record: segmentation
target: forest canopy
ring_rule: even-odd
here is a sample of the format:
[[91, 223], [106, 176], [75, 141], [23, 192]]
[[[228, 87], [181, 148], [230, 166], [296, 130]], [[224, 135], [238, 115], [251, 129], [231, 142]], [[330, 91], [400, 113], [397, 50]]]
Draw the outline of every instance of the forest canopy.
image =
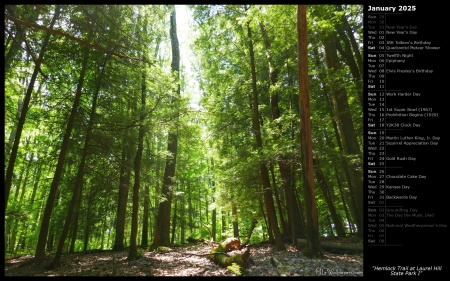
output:
[[129, 259], [138, 258], [137, 246], [142, 246], [152, 250], [162, 246], [186, 243], [189, 238], [219, 241], [232, 237], [246, 239], [253, 222], [257, 220], [249, 242], [269, 241], [284, 251], [284, 242], [296, 245], [299, 238], [310, 242], [313, 229], [322, 237], [363, 236], [363, 215], [362, 146], [363, 142], [362, 57], [362, 5], [307, 5], [303, 19], [298, 5], [33, 5], [25, 5], [4, 5], [5, 81], [5, 153], [5, 256], [29, 253], [39, 258], [51, 253], [79, 252], [95, 249], [122, 250], [130, 246]]

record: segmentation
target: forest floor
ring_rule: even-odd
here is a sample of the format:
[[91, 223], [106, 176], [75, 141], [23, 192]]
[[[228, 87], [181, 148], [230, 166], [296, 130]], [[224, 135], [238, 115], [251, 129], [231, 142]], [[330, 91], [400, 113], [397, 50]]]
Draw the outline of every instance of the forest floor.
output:
[[[32, 255], [28, 255], [9, 259], [5, 259], [5, 276], [236, 276], [236, 274], [225, 268], [219, 266], [208, 260], [207, 255], [216, 245], [210, 243], [199, 243], [195, 244], [187, 244], [180, 247], [173, 247], [164, 252], [146, 252], [141, 249], [142, 257], [136, 260], [127, 261], [128, 250], [117, 252], [106, 250], [94, 250], [83, 253], [66, 253], [62, 255], [59, 268], [51, 269], [45, 267], [53, 260], [53, 255], [48, 255], [43, 262], [37, 265]], [[301, 250], [297, 250], [290, 245], [286, 243], [286, 251], [276, 251], [273, 245], [266, 243], [261, 243], [257, 245], [251, 245], [250, 256], [252, 262], [243, 275], [248, 276], [363, 276], [363, 253], [357, 254], [332, 253], [324, 251], [324, 257], [320, 259], [311, 259], [302, 255]], [[361, 243], [354, 240], [340, 239], [339, 243]]]

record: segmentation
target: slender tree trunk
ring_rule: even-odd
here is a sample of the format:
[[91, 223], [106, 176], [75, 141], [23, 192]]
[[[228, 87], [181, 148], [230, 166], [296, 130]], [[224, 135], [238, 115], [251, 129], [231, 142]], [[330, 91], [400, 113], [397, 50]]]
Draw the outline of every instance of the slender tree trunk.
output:
[[187, 182], [187, 187], [188, 193], [187, 191], [188, 199], [188, 224], [190, 232], [190, 236], [192, 237], [193, 227], [194, 229], [193, 216], [192, 199], [192, 195], [190, 179], [188, 177]]
[[[7, 73], [11, 67], [11, 62], [18, 52], [18, 56], [20, 57], [21, 53], [19, 53], [22, 44], [27, 36], [21, 25], [15, 22], [16, 32], [14, 38], [10, 32], [10, 36], [7, 38], [12, 38], [12, 42], [5, 56], [4, 63], [5, 69], [5, 73]], [[5, 12], [9, 15], [13, 17], [17, 17], [15, 11], [18, 5], [5, 5]], [[32, 13], [23, 15], [26, 16], [25, 20], [29, 22], [35, 22], [39, 17], [39, 13]], [[6, 47], [9, 44], [5, 44]]]
[[45, 242], [47, 238], [49, 224], [54, 204], [56, 191], [57, 191], [62, 172], [63, 167], [73, 126], [77, 112], [81, 97], [84, 80], [85, 75], [87, 67], [89, 55], [89, 48], [85, 48], [81, 71], [74, 102], [70, 116], [68, 122], [65, 134], [63, 139], [56, 169], [50, 189], [50, 192], [48, 196], [40, 231], [39, 238], [36, 250], [35, 258], [41, 258], [45, 256]]
[[88, 248], [89, 239], [91, 226], [91, 214], [92, 202], [93, 192], [91, 189], [88, 196], [87, 205], [87, 207], [85, 224], [84, 235], [83, 248], [83, 252], [86, 252]]
[[232, 205], [232, 209], [233, 225], [233, 235], [235, 238], [239, 238], [239, 228], [238, 219], [237, 208], [236, 204], [233, 199]]
[[357, 92], [361, 107], [363, 109], [363, 88], [362, 79], [363, 73], [362, 58], [352, 30], [347, 20], [347, 16], [345, 15], [341, 5], [336, 5], [336, 10], [342, 14], [340, 23], [336, 25], [337, 34], [344, 44], [344, 50], [336, 38], [336, 46], [345, 62], [349, 67], [355, 82]]
[[277, 183], [276, 185], [276, 180], [274, 170], [274, 165], [270, 163], [269, 167], [272, 180], [275, 199], [281, 223], [283, 235], [284, 236], [288, 233], [288, 229], [285, 222], [283, 209], [281, 203], [280, 197], [277, 190], [278, 190]]
[[221, 214], [221, 240], [222, 240], [227, 237], [224, 237], [223, 234], [227, 229], [226, 219], [226, 215], [224, 211], [222, 209]]
[[[94, 94], [89, 120], [86, 131], [85, 139], [82, 151], [82, 156], [79, 165], [76, 179], [72, 197], [67, 214], [66, 219], [55, 256], [51, 265], [51, 267], [59, 266], [59, 261], [61, 257], [65, 241], [69, 232], [72, 222], [74, 222], [74, 212], [77, 204], [82, 195], [83, 186], [86, 160], [88, 155], [88, 150], [90, 141], [92, 137], [92, 129], [94, 122], [95, 114], [97, 105], [97, 101], [100, 90], [100, 84], [104, 69], [106, 64], [106, 59], [103, 64], [102, 71]], [[85, 56], [88, 57], [88, 51], [85, 47]]]
[[[26, 119], [27, 112], [29, 108], [30, 101], [35, 82], [49, 42], [51, 34], [47, 33], [44, 40], [34, 69], [24, 98], [21, 112], [17, 127], [13, 145], [10, 156], [5, 178], [5, 209], [6, 211], [10, 191], [11, 187], [14, 168], [19, 146], [21, 136]], [[56, 5], [55, 9], [55, 13], [50, 24], [50, 28], [52, 29], [57, 19], [59, 18], [61, 5]], [[40, 249], [38, 257], [43, 257], [45, 254], [45, 241], [43, 242], [41, 241]]]
[[[13, 145], [17, 131], [17, 126], [13, 126], [8, 139], [8, 142], [5, 143], [5, 163], [7, 160], [9, 164], [9, 159], [6, 158], [10, 153], [12, 145]], [[23, 100], [19, 99], [17, 103], [16, 118], [15, 122], [16, 121], [17, 121], [17, 123], [20, 118], [23, 105]]]
[[135, 170], [135, 174], [133, 192], [132, 224], [131, 227], [130, 248], [128, 256], [128, 260], [132, 260], [138, 258], [137, 245], [138, 222], [139, 200], [140, 179], [141, 167], [141, 162], [143, 151], [143, 144], [145, 133], [144, 120], [145, 116], [146, 92], [146, 85], [145, 76], [145, 71], [142, 75], [141, 105], [141, 113], [139, 130], [138, 147], [135, 158], [134, 162]]
[[150, 250], [154, 250], [159, 246], [170, 246], [170, 215], [173, 190], [175, 183], [175, 172], [177, 155], [178, 137], [178, 121], [179, 117], [178, 108], [178, 99], [180, 95], [179, 73], [180, 69], [180, 53], [176, 27], [176, 17], [175, 6], [173, 6], [173, 11], [170, 17], [170, 35], [172, 51], [172, 61], [171, 68], [175, 75], [177, 86], [176, 94], [172, 101], [174, 119], [177, 123], [174, 131], [169, 132], [168, 141], [168, 152], [171, 154], [166, 157], [166, 163], [162, 191], [162, 195], [163, 199], [159, 203], [154, 239], [153, 243], [150, 247]]
[[[346, 160], [349, 170], [351, 182], [354, 190], [356, 205], [356, 211], [359, 215], [363, 213], [363, 177], [360, 163], [363, 161], [351, 161], [350, 156], [359, 160], [362, 158], [360, 149], [349, 108], [346, 90], [343, 86], [343, 81], [331, 81], [333, 105], [340, 136], [342, 141], [342, 146], [345, 154], [347, 155]], [[336, 52], [336, 46], [334, 42], [334, 36], [328, 36], [324, 42], [326, 58], [326, 63], [328, 68], [338, 72], [341, 67]], [[357, 215], [357, 223], [358, 233], [361, 237], [363, 230], [364, 223], [361, 216]]]
[[[357, 221], [362, 220], [362, 213], [356, 211], [356, 205], [355, 194], [349, 170], [350, 170], [349, 163], [345, 161], [345, 156], [341, 156], [341, 165], [344, 171], [350, 193], [350, 207], [353, 218]], [[332, 100], [328, 92], [327, 87], [323, 87], [322, 91], [326, 99], [327, 112], [329, 112], [331, 124], [332, 124], [337, 144], [341, 155], [345, 154], [342, 145], [341, 138], [335, 116], [333, 113], [333, 107]], [[317, 65], [321, 65], [318, 51], [316, 49], [312, 50], [317, 61]], [[328, 147], [333, 147], [330, 138], [328, 138], [325, 130], [325, 136]], [[326, 81], [326, 77], [322, 74], [324, 73], [320, 71], [318, 73], [319, 80]], [[338, 165], [334, 164], [335, 170]], [[340, 186], [341, 190], [342, 193], [342, 186]], [[340, 175], [337, 172], [336, 175]], [[345, 200], [343, 200], [343, 201], [345, 205]], [[334, 158], [332, 162], [334, 163]], [[350, 218], [348, 215], [347, 213], [348, 218]], [[350, 226], [351, 224], [349, 219]]]
[[[340, 174], [338, 171], [337, 165], [334, 157], [331, 159], [333, 168], [336, 176], [337, 183], [339, 190], [345, 213], [349, 228], [349, 233], [353, 233], [352, 221], [348, 209], [345, 196], [344, 196], [342, 183]], [[333, 147], [333, 145], [325, 130], [324, 133], [325, 140], [326, 142], [329, 147]]]
[[[281, 155], [280, 160], [278, 163], [285, 195], [288, 218], [288, 224], [286, 225], [283, 218], [281, 218], [284, 231], [286, 235], [289, 231], [292, 238], [292, 244], [296, 246], [297, 244], [297, 237], [303, 236], [302, 233], [297, 233], [297, 230], [303, 232], [300, 219], [296, 215], [295, 209], [299, 207], [296, 206], [297, 200], [293, 195], [295, 186], [291, 184], [291, 176], [292, 172], [289, 166], [286, 162], [288, 161], [287, 157]], [[276, 89], [276, 85], [278, 82], [279, 71], [274, 64], [271, 51], [271, 44], [265, 28], [264, 24], [260, 23], [261, 32], [263, 36], [269, 68], [270, 86], [269, 93], [270, 91], [270, 100], [272, 116], [273, 121], [280, 118], [281, 114], [279, 107], [279, 95]], [[282, 128], [281, 124], [278, 124], [278, 128], [282, 134]]]
[[177, 207], [178, 199], [175, 199], [174, 209], [172, 223], [172, 231], [171, 240], [171, 244], [174, 244], [176, 231], [177, 223]]
[[[363, 61], [362, 56], [360, 50], [359, 44], [358, 44], [354, 35], [355, 33], [352, 29], [349, 23], [345, 14], [342, 14], [341, 23], [349, 39], [350, 43], [351, 46], [355, 55], [356, 60], [360, 74], [363, 75]], [[343, 11], [342, 6], [343, 5], [337, 5], [337, 10], [341, 12]]]
[[306, 5], [298, 5], [297, 17], [298, 31], [298, 44], [299, 66], [299, 94], [300, 116], [301, 146], [303, 182], [305, 197], [307, 220], [307, 244], [304, 250], [304, 255], [311, 257], [318, 257], [322, 256], [319, 241], [320, 233], [319, 235], [318, 216], [314, 188], [313, 168], [312, 139], [311, 135], [309, 91], [308, 80], [307, 26], [306, 21]]
[[143, 213], [144, 211], [143, 218], [142, 232], [141, 245], [144, 246], [148, 246], [148, 239], [149, 219], [149, 201], [150, 203], [149, 196], [149, 189], [148, 184], [145, 184], [144, 189], [144, 204]]
[[[50, 225], [49, 226], [49, 231], [47, 243], [47, 251], [49, 252], [53, 251], [54, 243], [55, 230], [55, 226], [56, 222], [53, 220], [52, 220]], [[60, 189], [58, 189], [55, 196], [55, 201], [54, 205], [55, 209], [59, 204], [59, 201], [61, 193]]]
[[[272, 243], [274, 240], [273, 234], [269, 223], [265, 214], [263, 205], [261, 197], [258, 197], [258, 198], [261, 214], [263, 216], [267, 231], [269, 238], [268, 236], [268, 240]], [[263, 241], [265, 238], [264, 232], [263, 231]]]
[[[215, 207], [212, 211], [212, 217], [211, 222], [212, 226], [212, 233], [211, 237], [212, 241], [216, 241], [217, 223], [217, 211]], [[212, 200], [213, 204], [215, 202], [215, 198], [214, 197], [216, 190], [216, 184], [214, 180], [214, 160], [215, 159], [211, 158], [211, 175], [213, 179], [212, 179], [210, 184], [212, 188], [212, 194], [213, 192]], [[211, 148], [211, 144], [210, 142], [210, 146]]]
[[115, 231], [115, 240], [113, 248], [113, 251], [120, 251], [124, 249], [124, 235], [126, 220], [126, 212], [130, 182], [131, 173], [129, 165], [131, 155], [129, 139], [125, 134], [123, 138], [122, 157], [120, 171], [120, 178], [117, 211]]
[[[181, 205], [180, 210], [180, 241], [181, 243], [185, 243], [185, 237], [186, 221], [185, 214], [186, 216], [185, 199], [185, 195], [183, 195], [180, 200]], [[184, 192], [184, 181], [182, 181], [181, 184], [181, 191]]]
[[334, 224], [337, 235], [337, 236], [341, 237], [345, 237], [346, 233], [343, 225], [342, 220], [338, 213], [337, 214], [336, 209], [334, 205], [331, 193], [332, 191], [328, 185], [321, 169], [321, 165], [317, 162], [319, 161], [315, 159], [315, 165], [316, 163], [315, 172], [317, 178], [317, 182], [322, 191], [324, 198], [326, 202], [332, 219]]
[[[268, 216], [270, 226], [271, 226], [277, 250], [285, 250], [285, 246], [278, 225], [274, 203], [270, 186], [270, 181], [267, 167], [264, 163], [260, 163], [260, 172], [265, 204]], [[256, 143], [256, 147], [260, 150], [262, 147], [262, 141], [258, 107], [259, 107], [257, 87], [256, 86], [256, 76], [254, 52], [252, 38], [252, 34], [249, 23], [247, 25], [247, 30], [249, 46], [252, 80], [253, 106], [252, 104], [253, 112], [253, 130], [255, 135]]]

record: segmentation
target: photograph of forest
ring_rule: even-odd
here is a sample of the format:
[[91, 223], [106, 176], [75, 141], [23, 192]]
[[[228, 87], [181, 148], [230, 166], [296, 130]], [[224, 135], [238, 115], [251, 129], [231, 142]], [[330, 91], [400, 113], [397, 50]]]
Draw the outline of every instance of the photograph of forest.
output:
[[4, 123], [4, 173], [5, 199], [4, 242], [5, 276], [363, 276], [363, 5], [71, 5], [4, 5]]

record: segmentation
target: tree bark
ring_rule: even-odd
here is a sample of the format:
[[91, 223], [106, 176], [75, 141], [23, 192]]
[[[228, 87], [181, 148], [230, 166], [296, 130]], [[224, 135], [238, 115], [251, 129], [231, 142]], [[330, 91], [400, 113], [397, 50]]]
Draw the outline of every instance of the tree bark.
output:
[[249, 229], [248, 228], [248, 233], [246, 241], [243, 244], [242, 242], [241, 248], [246, 247], [250, 242], [251, 236], [255, 227], [256, 227], [257, 221], [256, 219], [252, 219], [251, 225]]
[[144, 189], [144, 200], [143, 213], [144, 211], [143, 217], [142, 232], [141, 245], [143, 246], [147, 246], [148, 244], [148, 236], [149, 216], [149, 201], [150, 203], [149, 196], [149, 189], [148, 184], [145, 184]]
[[115, 240], [113, 248], [113, 251], [120, 251], [124, 249], [124, 234], [126, 219], [126, 210], [127, 206], [129, 189], [131, 173], [129, 163], [131, 156], [130, 146], [128, 137], [125, 134], [123, 137], [122, 156], [120, 170], [118, 202], [117, 209], [117, 213], [115, 231]]
[[178, 198], [175, 198], [174, 207], [174, 209], [172, 221], [172, 231], [171, 240], [171, 244], [174, 244], [176, 231], [177, 223], [177, 212]]
[[177, 123], [174, 131], [169, 132], [167, 149], [170, 154], [166, 158], [166, 163], [162, 191], [162, 199], [159, 204], [154, 240], [149, 250], [153, 250], [160, 246], [170, 246], [170, 216], [173, 188], [175, 184], [175, 171], [177, 155], [178, 137], [178, 121], [179, 117], [177, 100], [180, 96], [179, 72], [180, 70], [180, 53], [176, 27], [176, 14], [174, 6], [170, 18], [170, 35], [172, 51], [172, 61], [171, 68], [175, 75], [177, 86], [176, 95], [172, 100], [174, 119]]
[[140, 123], [139, 127], [138, 146], [134, 162], [135, 169], [135, 173], [133, 191], [132, 223], [131, 226], [130, 242], [130, 246], [129, 253], [127, 259], [132, 260], [138, 258], [137, 245], [138, 222], [139, 200], [140, 179], [141, 169], [141, 162], [143, 151], [143, 143], [145, 134], [145, 130], [144, 121], [146, 114], [146, 107], [145, 109], [146, 101], [146, 83], [145, 78], [146, 74], [145, 71], [142, 74], [141, 104]]
[[319, 237], [318, 216], [314, 189], [313, 166], [312, 143], [310, 117], [310, 110], [308, 76], [307, 32], [306, 17], [306, 5], [298, 5], [297, 17], [298, 31], [299, 79], [299, 85], [300, 124], [301, 138], [301, 148], [303, 180], [303, 185], [305, 194], [305, 198], [307, 219], [307, 245], [304, 251], [304, 255], [311, 257], [320, 257], [322, 255], [319, 243]]
[[239, 230], [238, 219], [237, 208], [234, 197], [232, 200], [232, 215], [233, 233], [233, 237], [238, 238], [239, 238]]

